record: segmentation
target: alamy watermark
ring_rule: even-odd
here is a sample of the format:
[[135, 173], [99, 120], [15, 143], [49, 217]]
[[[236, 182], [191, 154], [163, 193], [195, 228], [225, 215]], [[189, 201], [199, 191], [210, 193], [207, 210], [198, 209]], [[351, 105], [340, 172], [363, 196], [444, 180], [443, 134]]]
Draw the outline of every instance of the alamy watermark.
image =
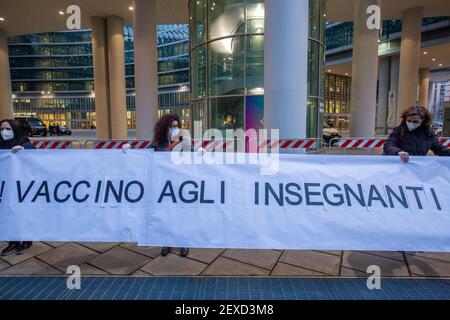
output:
[[72, 290], [77, 289], [75, 290], [80, 290], [81, 288], [81, 270], [79, 266], [75, 265], [71, 265], [67, 268], [66, 272], [69, 276], [66, 282], [66, 285], [67, 289]]
[[172, 162], [176, 165], [185, 164], [229, 165], [238, 164], [253, 164], [259, 166], [261, 175], [273, 175], [277, 173], [279, 169], [279, 151], [280, 141], [278, 129], [249, 129], [245, 131], [241, 129], [229, 129], [225, 130], [225, 136], [221, 130], [213, 128], [203, 131], [201, 121], [194, 121], [193, 138], [189, 130], [182, 129], [179, 134], [182, 138], [181, 142], [172, 149], [171, 158]]

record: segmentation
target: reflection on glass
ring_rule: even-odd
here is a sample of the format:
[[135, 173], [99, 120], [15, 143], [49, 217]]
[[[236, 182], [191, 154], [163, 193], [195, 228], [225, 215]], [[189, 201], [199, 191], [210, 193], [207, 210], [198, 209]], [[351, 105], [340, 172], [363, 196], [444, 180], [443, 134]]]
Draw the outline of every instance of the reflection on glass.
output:
[[244, 127], [244, 97], [227, 97], [225, 98], [214, 98], [209, 100], [209, 109], [210, 119], [209, 128], [215, 128], [220, 130], [233, 129], [239, 129]]
[[215, 39], [232, 35], [243, 34], [245, 30], [244, 22], [245, 20], [245, 12], [244, 1], [240, 0], [215, 0], [213, 1], [208, 1], [208, 17], [209, 39]]
[[244, 91], [244, 39], [241, 35], [240, 37], [227, 38], [211, 42], [208, 46], [208, 50], [209, 54], [208, 59], [208, 67], [209, 95], [215, 96], [228, 94], [243, 93]]
[[[240, 128], [244, 128], [243, 116], [233, 111], [236, 106], [231, 107], [235, 102], [244, 109], [249, 107], [244, 100], [245, 95], [264, 95], [264, 0], [190, 0], [190, 29], [192, 42], [191, 53], [191, 75], [192, 95], [194, 99], [202, 98], [208, 107], [208, 117], [209, 126], [223, 129], [240, 124]], [[321, 129], [322, 115], [325, 104], [323, 98], [323, 71], [324, 61], [325, 0], [309, 0], [308, 65], [308, 100], [307, 107], [308, 113], [307, 124], [309, 137], [321, 136]], [[293, 37], [292, 41], [299, 41]]]

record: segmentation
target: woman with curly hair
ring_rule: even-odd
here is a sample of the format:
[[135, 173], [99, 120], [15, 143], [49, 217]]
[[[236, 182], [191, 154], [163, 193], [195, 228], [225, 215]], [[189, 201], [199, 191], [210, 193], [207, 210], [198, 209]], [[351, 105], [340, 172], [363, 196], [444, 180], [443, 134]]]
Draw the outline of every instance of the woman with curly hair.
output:
[[450, 156], [450, 149], [442, 145], [431, 127], [432, 116], [428, 110], [421, 106], [414, 106], [405, 110], [401, 115], [402, 121], [398, 127], [394, 128], [383, 147], [385, 155], [398, 155], [403, 162], [408, 163], [410, 155], [415, 156], [426, 156], [430, 150], [435, 154], [439, 156]]
[[[181, 122], [178, 116], [169, 114], [161, 117], [157, 122], [154, 128], [154, 135], [153, 139], [152, 146], [156, 151], [171, 151], [181, 141], [182, 137], [180, 137]], [[170, 252], [171, 248], [169, 247], [163, 247], [161, 251], [161, 256], [166, 256]], [[180, 253], [181, 257], [186, 257], [189, 252], [189, 248], [181, 248]]]
[[153, 138], [152, 145], [155, 151], [171, 151], [176, 144], [180, 142], [179, 135], [181, 127], [181, 123], [179, 117], [175, 115], [168, 114], [163, 116], [159, 119], [155, 125]]

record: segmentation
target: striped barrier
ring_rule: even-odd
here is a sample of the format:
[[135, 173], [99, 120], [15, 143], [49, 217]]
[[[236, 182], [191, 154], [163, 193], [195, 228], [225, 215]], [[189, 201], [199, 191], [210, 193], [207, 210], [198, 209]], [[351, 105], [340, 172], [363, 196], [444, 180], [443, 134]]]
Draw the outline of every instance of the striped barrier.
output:
[[81, 143], [79, 141], [65, 140], [32, 140], [31, 142], [36, 149], [52, 149], [56, 150], [65, 149], [72, 149], [74, 148], [74, 144], [77, 144], [79, 149], [81, 147]]
[[237, 152], [240, 145], [243, 151], [243, 143], [239, 144], [239, 140], [192, 140], [192, 145], [194, 150], [198, 150], [199, 148], [203, 148], [210, 152]]
[[[336, 141], [335, 147], [336, 146], [340, 148], [351, 149], [374, 149], [383, 148], [384, 144], [388, 137], [377, 137], [375, 138], [342, 138], [334, 139], [330, 142]], [[447, 147], [450, 147], [450, 137], [440, 137], [439, 140], [441, 144]]]
[[371, 149], [382, 148], [387, 138], [381, 137], [379, 138], [341, 138], [337, 139], [337, 146], [340, 148], [346, 148]]
[[[126, 144], [130, 144], [133, 149], [147, 149], [151, 148], [151, 145], [152, 141], [146, 140], [89, 140], [85, 142], [84, 147], [87, 149], [120, 149]], [[87, 146], [92, 146], [90, 147]]]
[[[262, 153], [277, 149], [283, 153], [293, 153], [308, 149], [319, 149], [324, 145], [322, 139], [310, 138], [312, 139], [294, 139], [272, 140], [267, 140], [250, 139], [245, 144], [240, 140], [192, 140], [191, 143], [194, 150], [198, 150], [199, 148], [203, 148], [210, 152], [241, 152]], [[133, 149], [146, 149], [151, 148], [151, 141], [147, 140], [89, 140], [85, 142], [84, 148], [89, 149], [120, 149], [126, 144], [130, 144]], [[173, 150], [180, 150], [181, 144], [180, 147]]]
[[346, 138], [335, 138], [330, 140], [328, 147], [328, 154], [342, 154], [365, 155], [379, 155], [382, 153], [382, 149], [387, 138], [388, 137], [350, 137]]
[[285, 139], [279, 140], [257, 139], [248, 139], [245, 144], [240, 140], [194, 140], [193, 143], [194, 151], [201, 147], [206, 149], [207, 151], [224, 152], [236, 152], [259, 153], [266, 153], [270, 151], [277, 150], [282, 153], [293, 153], [308, 149], [317, 149], [323, 147], [323, 140], [312, 138], [310, 139]]
[[450, 137], [440, 137], [439, 139], [441, 144], [447, 147], [450, 147]]
[[277, 148], [282, 149], [311, 149], [316, 148], [321, 146], [320, 142], [323, 139], [316, 139], [310, 138], [312, 139], [296, 139], [274, 140], [267, 140], [259, 141], [258, 148], [260, 150], [264, 150]]

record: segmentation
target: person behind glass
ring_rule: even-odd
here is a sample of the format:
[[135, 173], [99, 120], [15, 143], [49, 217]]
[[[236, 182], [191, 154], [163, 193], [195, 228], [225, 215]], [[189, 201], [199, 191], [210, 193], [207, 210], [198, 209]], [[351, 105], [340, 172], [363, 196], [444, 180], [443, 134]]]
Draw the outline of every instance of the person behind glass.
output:
[[[30, 142], [28, 138], [23, 135], [19, 122], [16, 120], [8, 119], [0, 121], [0, 149], [10, 149], [12, 153], [16, 153], [20, 150], [25, 149], [36, 149]], [[8, 242], [8, 246], [0, 253], [1, 256], [7, 256], [13, 253], [19, 255], [24, 253], [30, 249], [32, 245], [32, 241], [26, 241], [22, 242], [18, 241], [12, 241]]]
[[408, 163], [409, 161], [409, 156], [426, 156], [431, 149], [435, 155], [442, 156], [450, 156], [450, 149], [442, 145], [431, 127], [432, 117], [429, 111], [425, 108], [421, 106], [414, 106], [405, 110], [401, 115], [402, 121], [398, 127], [394, 128], [392, 133], [389, 136], [383, 147], [385, 155], [398, 155], [403, 162]]
[[[181, 137], [179, 136], [181, 127], [181, 123], [179, 117], [176, 115], [164, 115], [159, 119], [154, 128], [154, 135], [152, 145], [155, 151], [163, 151], [170, 152], [177, 144], [181, 142]], [[171, 249], [170, 247], [163, 247], [161, 251], [161, 256], [167, 256]], [[186, 257], [189, 252], [189, 248], [181, 248], [180, 253], [181, 257]]]

